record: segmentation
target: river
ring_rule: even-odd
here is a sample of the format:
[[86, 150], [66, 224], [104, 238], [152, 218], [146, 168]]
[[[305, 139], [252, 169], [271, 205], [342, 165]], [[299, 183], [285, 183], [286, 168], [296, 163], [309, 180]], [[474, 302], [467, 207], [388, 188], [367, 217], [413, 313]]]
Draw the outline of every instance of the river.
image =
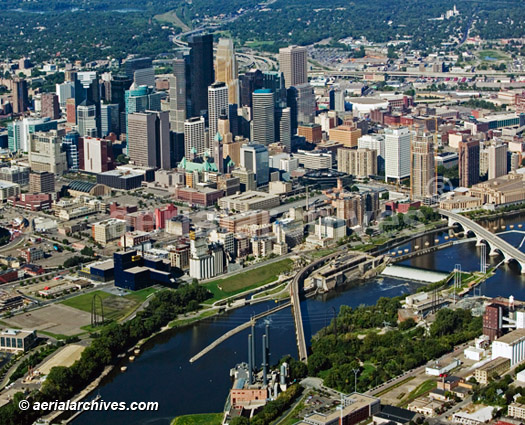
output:
[[[275, 306], [272, 302], [242, 308], [180, 329], [174, 329], [159, 336], [145, 345], [143, 352], [128, 367], [126, 373], [120, 373], [118, 366], [103, 382], [100, 388], [100, 394], [103, 400], [112, 402], [155, 401], [159, 403], [159, 410], [155, 412], [87, 412], [79, 416], [73, 423], [77, 425], [137, 425], [141, 424], [167, 425], [174, 416], [192, 413], [222, 412], [230, 386], [229, 371], [235, 364], [247, 360], [247, 330], [234, 336], [191, 365], [188, 359], [230, 329], [248, 320], [251, 315]], [[361, 304], [373, 304], [382, 296], [390, 297], [413, 292], [420, 284], [387, 277], [377, 277], [359, 285], [351, 284], [328, 294], [303, 301], [302, 306], [306, 339], [326, 325], [341, 305], [357, 306]], [[421, 268], [449, 272], [458, 262], [465, 271], [479, 270], [479, 251], [474, 242], [466, 242], [426, 255], [408, 260], [400, 264]], [[271, 364], [286, 354], [297, 355], [295, 331], [290, 308], [269, 316]], [[506, 296], [513, 295], [518, 299], [525, 299], [525, 277], [520, 274], [519, 266], [512, 264], [500, 266], [495, 276], [481, 286], [482, 294], [489, 296]], [[258, 322], [256, 329], [256, 351], [259, 363], [261, 359], [260, 347], [265, 320]], [[502, 236], [517, 247], [524, 234], [509, 233]], [[434, 242], [436, 235], [406, 244], [402, 249]], [[525, 223], [525, 214], [506, 220], [507, 224]], [[501, 262], [501, 256], [488, 259], [489, 265]], [[436, 237], [444, 243], [444, 233]], [[498, 221], [499, 227], [504, 223]]]

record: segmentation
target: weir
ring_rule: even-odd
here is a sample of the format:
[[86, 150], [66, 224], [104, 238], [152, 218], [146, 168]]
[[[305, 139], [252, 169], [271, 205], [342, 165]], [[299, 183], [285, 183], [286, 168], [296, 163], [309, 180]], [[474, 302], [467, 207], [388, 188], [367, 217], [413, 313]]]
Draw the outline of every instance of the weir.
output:
[[393, 265], [388, 265], [383, 271], [380, 275], [386, 276], [428, 283], [433, 283], [441, 281], [448, 277], [447, 273], [428, 270], [410, 267], [401, 266]]

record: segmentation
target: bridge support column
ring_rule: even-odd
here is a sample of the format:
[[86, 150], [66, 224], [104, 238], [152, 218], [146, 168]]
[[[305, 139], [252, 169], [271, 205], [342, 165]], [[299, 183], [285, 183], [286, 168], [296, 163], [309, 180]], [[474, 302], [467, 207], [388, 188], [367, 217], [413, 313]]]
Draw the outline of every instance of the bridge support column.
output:
[[489, 253], [489, 256], [493, 256], [492, 257], [500, 255], [500, 254], [497, 250], [493, 249], [491, 249]]
[[525, 274], [525, 262], [518, 262], [521, 268], [521, 273], [524, 274]]
[[476, 237], [477, 239], [476, 246], [480, 246], [484, 244], [483, 239], [481, 237], [477, 236]]

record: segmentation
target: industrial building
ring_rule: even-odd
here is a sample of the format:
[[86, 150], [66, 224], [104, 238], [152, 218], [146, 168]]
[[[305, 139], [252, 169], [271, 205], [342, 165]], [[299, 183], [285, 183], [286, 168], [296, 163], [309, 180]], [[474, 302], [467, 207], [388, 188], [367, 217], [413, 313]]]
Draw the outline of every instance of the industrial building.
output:
[[492, 343], [492, 358], [495, 359], [499, 357], [502, 357], [510, 360], [510, 366], [521, 363], [525, 358], [525, 329], [521, 328], [522, 329], [517, 329], [499, 338]]
[[171, 266], [169, 262], [158, 258], [151, 258], [141, 255], [135, 250], [130, 251], [116, 252], [113, 259], [114, 265], [115, 286], [134, 291], [146, 288], [156, 284], [171, 286], [176, 282], [171, 271]]
[[0, 351], [9, 352], [24, 352], [33, 346], [37, 338], [36, 332], [34, 331], [14, 329], [5, 329], [0, 334]]

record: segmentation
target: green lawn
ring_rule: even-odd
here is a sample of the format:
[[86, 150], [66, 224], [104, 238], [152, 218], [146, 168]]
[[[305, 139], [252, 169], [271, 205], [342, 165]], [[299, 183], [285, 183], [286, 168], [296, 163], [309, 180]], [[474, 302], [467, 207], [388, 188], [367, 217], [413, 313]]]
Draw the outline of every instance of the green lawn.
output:
[[[115, 295], [104, 291], [99, 290], [84, 294], [62, 301], [61, 303], [70, 307], [91, 313], [93, 298], [96, 295], [100, 296], [103, 306], [105, 320], [119, 320], [125, 317], [135, 310], [138, 306], [144, 302], [149, 295], [157, 291], [157, 288], [148, 288], [122, 296]], [[97, 298], [97, 312], [100, 313], [100, 305]]]
[[496, 61], [488, 61], [491, 62], [495, 62], [498, 60], [508, 60], [509, 58], [507, 55], [499, 50], [489, 49], [485, 50], [483, 50], [478, 52], [477, 54], [480, 59], [484, 61], [486, 61], [485, 57], [490, 57], [496, 59]]
[[215, 280], [204, 284], [205, 287], [212, 292], [213, 298], [206, 301], [209, 303], [231, 296], [249, 289], [253, 289], [272, 282], [276, 280], [281, 273], [291, 270], [294, 261], [288, 259], [283, 260], [253, 269], [246, 272], [237, 274], [227, 278]]
[[171, 423], [171, 425], [220, 425], [222, 421], [223, 417], [223, 413], [214, 413], [210, 414], [201, 414], [187, 415], [176, 417]]

